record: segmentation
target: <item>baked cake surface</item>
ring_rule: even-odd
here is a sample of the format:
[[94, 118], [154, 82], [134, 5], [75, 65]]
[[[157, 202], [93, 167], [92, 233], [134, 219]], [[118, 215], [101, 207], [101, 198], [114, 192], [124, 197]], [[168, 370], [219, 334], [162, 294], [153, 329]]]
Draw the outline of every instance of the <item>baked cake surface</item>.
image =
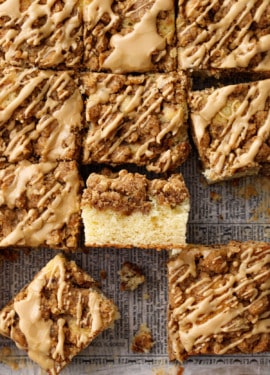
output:
[[119, 315], [115, 304], [110, 300], [97, 288], [97, 284], [93, 278], [81, 269], [72, 261], [65, 259], [62, 255], [58, 254], [35, 276], [33, 280], [18, 293], [0, 312], [0, 333], [12, 339], [20, 349], [27, 351], [29, 357], [50, 375], [57, 375], [72, 359], [76, 355], [90, 344], [96, 336], [109, 327]]
[[233, 69], [254, 72], [270, 72], [270, 31], [269, 27], [270, 5], [268, 0], [252, 0], [248, 1], [238, 0], [228, 0], [224, 1], [214, 0], [208, 0], [204, 1], [196, 0], [179, 0], [179, 14], [177, 20], [178, 58], [178, 64], [180, 69]]
[[11, 164], [0, 169], [0, 248], [16, 246], [17, 247], [42, 247], [72, 249], [78, 247], [79, 235], [81, 226], [80, 209], [80, 193], [82, 185], [77, 168], [76, 162], [45, 163], [33, 164], [28, 161], [22, 161], [17, 164]]
[[231, 85], [216, 89], [213, 88], [200, 91], [191, 92], [189, 96], [191, 124], [194, 141], [198, 149], [199, 155], [202, 162], [205, 176], [210, 183], [239, 176], [257, 174], [260, 170], [269, 173], [270, 151], [270, 79], [244, 84]]
[[2, 0], [0, 6], [0, 66], [12, 65], [26, 68], [33, 66], [41, 68], [74, 68], [80, 66], [83, 53], [83, 26], [82, 17], [81, 0], [55, 0], [51, 1], [47, 0], [42, 1], [36, 0]]
[[168, 278], [169, 298], [168, 321], [169, 356], [171, 360], [175, 359], [182, 361], [190, 355], [209, 354], [220, 355], [234, 353], [256, 353], [270, 350], [270, 244], [261, 242], [232, 242], [225, 245], [210, 246], [196, 245], [190, 245], [183, 247], [179, 253], [171, 258], [168, 263]]
[[83, 190], [82, 203], [82, 214], [85, 236], [85, 245], [94, 247], [101, 246], [155, 248], [159, 249], [176, 247], [185, 243], [186, 228], [189, 211], [189, 194], [181, 174], [175, 174], [166, 179], [158, 179], [150, 180], [138, 173], [129, 173], [124, 169], [117, 173], [113, 174], [109, 171], [101, 173], [91, 173], [87, 180], [87, 187]]
[[82, 116], [83, 102], [78, 88], [71, 73], [65, 71], [59, 72], [31, 69], [22, 70], [17, 68], [6, 68], [0, 72], [0, 160], [14, 163], [24, 159], [46, 161], [67, 160], [78, 159], [81, 143]]
[[173, 169], [182, 164], [188, 157], [190, 148], [187, 130], [187, 102], [186, 93], [188, 82], [187, 77], [184, 73], [140, 75], [136, 76], [99, 73], [81, 74], [81, 88], [85, 96], [86, 106], [86, 119], [87, 133], [83, 142], [83, 163], [107, 163], [112, 165], [116, 164], [131, 163], [146, 166], [147, 169], [158, 173]]
[[84, 0], [83, 5], [84, 33], [84, 66], [88, 68], [92, 71], [105, 71], [116, 73], [160, 71], [169, 72], [174, 70], [176, 66], [175, 27], [174, 0], [144, 0], [140, 1], [122, 0], [106, 0], [101, 1], [97, 0]]

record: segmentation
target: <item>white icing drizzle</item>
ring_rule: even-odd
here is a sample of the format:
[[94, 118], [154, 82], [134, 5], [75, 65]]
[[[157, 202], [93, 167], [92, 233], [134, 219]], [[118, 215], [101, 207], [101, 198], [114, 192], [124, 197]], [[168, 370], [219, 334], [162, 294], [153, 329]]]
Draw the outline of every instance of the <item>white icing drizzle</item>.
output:
[[163, 50], [166, 44], [165, 39], [159, 35], [157, 31], [156, 20], [159, 13], [164, 10], [168, 11], [173, 9], [173, 1], [169, 0], [156, 0], [153, 5], [144, 15], [140, 21], [136, 23], [132, 31], [124, 35], [117, 34], [113, 35], [110, 41], [111, 47], [115, 48], [105, 60], [101, 68], [109, 69], [115, 73], [129, 72], [133, 71], [140, 72], [151, 70], [153, 66], [151, 59], [153, 52]]
[[[176, 354], [183, 349], [188, 353], [198, 350], [206, 343], [211, 340], [216, 354], [224, 354], [235, 348], [246, 339], [261, 333], [270, 333], [270, 311], [255, 315], [247, 326], [243, 314], [248, 312], [252, 305], [257, 303], [270, 293], [270, 272], [269, 268], [270, 258], [270, 247], [259, 248], [254, 244], [243, 247], [240, 264], [232, 263], [239, 268], [232, 273], [210, 275], [202, 272], [198, 278], [195, 262], [195, 254], [206, 257], [208, 251], [191, 248], [184, 250], [176, 257], [170, 261], [168, 266], [169, 276], [170, 294], [175, 306], [171, 311], [169, 326], [169, 333], [173, 350]], [[214, 345], [215, 336], [235, 332], [235, 336], [230, 339], [230, 343], [221, 343], [219, 347]], [[191, 276], [196, 277], [190, 287], [180, 291], [181, 283], [186, 281]], [[236, 293], [242, 293], [242, 298], [245, 297], [245, 305], [236, 297]], [[266, 281], [261, 282], [260, 286], [254, 286], [254, 282], [264, 279], [267, 277]], [[182, 276], [179, 276], [179, 271], [183, 266], [186, 267], [185, 272], [181, 271]], [[181, 345], [177, 340], [180, 339]], [[179, 349], [180, 344], [183, 348]]]
[[[0, 86], [3, 90], [0, 95], [0, 135], [3, 135], [8, 128], [9, 134], [9, 139], [4, 137], [6, 144], [2, 152], [9, 162], [15, 162], [24, 158], [29, 146], [31, 150], [31, 144], [37, 142], [40, 137], [44, 134], [48, 134], [42, 141], [42, 147], [38, 151], [39, 155], [43, 161], [51, 160], [50, 161], [70, 159], [74, 156], [74, 151], [76, 148], [76, 130], [80, 130], [82, 126], [82, 111], [83, 105], [81, 96], [77, 88], [68, 97], [61, 100], [61, 94], [66, 96], [67, 92], [66, 86], [72, 82], [72, 79], [68, 72], [55, 73], [46, 71], [38, 71], [33, 69], [24, 71], [16, 70], [7, 71], [0, 82]], [[22, 129], [18, 129], [17, 120], [17, 112], [24, 106], [25, 123], [20, 124]], [[30, 122], [30, 114], [42, 100], [44, 104], [35, 114], [35, 120]], [[52, 98], [55, 94], [60, 96], [59, 102]], [[37, 95], [33, 98], [33, 92], [38, 89]], [[10, 79], [11, 83], [5, 83]]]
[[[237, 106], [232, 106], [230, 115], [226, 117], [222, 116], [222, 109], [226, 107], [229, 97], [233, 94], [237, 87], [233, 85], [217, 89], [210, 93], [204, 106], [200, 111], [193, 110], [191, 114], [195, 136], [200, 148], [200, 145], [204, 135], [210, 130], [212, 121], [219, 113], [226, 121], [219, 139], [213, 139], [206, 153], [213, 176], [220, 176], [225, 175], [228, 170], [234, 172], [243, 167], [250, 167], [258, 165], [255, 160], [256, 156], [264, 142], [269, 138], [270, 132], [270, 112], [267, 107], [266, 104], [270, 94], [270, 79], [250, 84], [248, 87], [247, 93], [241, 103], [238, 102]], [[267, 111], [267, 115], [263, 123], [258, 124], [257, 134], [253, 137], [252, 142], [246, 150], [242, 150], [240, 144], [245, 138], [253, 117], [258, 111]]]
[[[136, 85], [128, 85], [123, 89], [123, 93], [119, 94], [114, 103], [110, 104], [110, 96], [112, 92], [109, 84], [115, 75], [108, 75], [102, 80], [98, 80], [95, 92], [90, 94], [86, 107], [86, 118], [90, 123], [91, 127], [86, 138], [84, 150], [84, 160], [89, 161], [92, 150], [103, 148], [103, 144], [106, 140], [107, 150], [103, 149], [104, 154], [98, 156], [100, 162], [106, 162], [121, 145], [126, 143], [129, 147], [132, 154], [133, 163], [142, 163], [144, 158], [149, 158], [153, 157], [153, 153], [150, 149], [151, 144], [160, 144], [169, 132], [173, 137], [178, 135], [181, 131], [183, 141], [187, 141], [187, 135], [185, 138], [185, 115], [182, 105], [172, 104], [174, 101], [175, 86], [178, 85], [176, 76], [172, 75], [158, 76], [156, 81], [154, 76], [150, 79], [144, 80], [142, 84]], [[150, 115], [160, 113], [159, 126], [159, 130], [145, 141], [137, 140], [132, 144], [127, 140], [133, 133], [137, 133], [137, 129], [143, 129], [148, 123]], [[92, 107], [100, 104], [106, 106], [106, 109], [95, 125], [91, 120], [89, 113]], [[162, 164], [164, 164], [163, 168], [169, 168], [172, 162], [172, 156], [170, 151], [163, 154]], [[128, 127], [124, 128], [125, 118], [129, 119], [132, 115], [135, 119]], [[122, 127], [121, 135], [115, 136], [117, 131]], [[108, 143], [110, 137], [112, 141]]]
[[[48, 242], [50, 233], [60, 228], [64, 225], [68, 223], [72, 215], [78, 213], [80, 209], [78, 195], [80, 185], [77, 170], [70, 170], [65, 177], [65, 185], [60, 184], [57, 180], [57, 176], [53, 176], [56, 180], [52, 188], [46, 192], [46, 197], [50, 197], [50, 205], [42, 207], [43, 200], [45, 197], [41, 196], [37, 206], [40, 212], [37, 218], [33, 220], [35, 217], [35, 209], [30, 209], [12, 231], [0, 241], [0, 246], [24, 245], [31, 246], [39, 246]], [[29, 162], [25, 161], [13, 168], [11, 166], [6, 170], [0, 170], [0, 179], [4, 182], [12, 177], [9, 186], [0, 190], [0, 204], [4, 205], [13, 210], [17, 200], [22, 194], [27, 193], [28, 189], [32, 189], [39, 180], [42, 180], [47, 173], [53, 173], [58, 164], [54, 163], [46, 163], [32, 164]]]
[[[239, 0], [231, 4], [231, 0], [226, 0], [221, 4], [221, 9], [229, 6], [229, 9], [219, 21], [209, 24], [208, 27], [201, 30], [195, 38], [185, 46], [179, 46], [179, 63], [182, 68], [187, 68], [206, 67], [210, 64], [214, 68], [247, 68], [253, 57], [257, 55], [265, 54], [254, 68], [255, 71], [260, 71], [269, 70], [270, 54], [270, 34], [256, 36], [254, 32], [251, 28], [251, 25], [254, 21], [258, 23], [269, 5], [269, 0], [262, 0], [259, 6], [257, 0], [248, 1], [244, 0]], [[197, 16], [197, 7], [202, 5], [198, 0], [198, 4], [188, 7], [187, 16], [195, 19], [194, 21], [186, 25], [182, 18], [178, 25], [179, 39], [183, 38], [195, 27], [200, 27], [201, 22], [209, 12], [219, 3], [218, 0], [205, 2], [204, 9]], [[246, 22], [247, 16], [252, 12], [254, 12], [253, 18]], [[228, 42], [234, 32], [235, 34], [232, 41]], [[245, 19], [245, 27], [240, 25]], [[209, 58], [212, 60], [209, 64]], [[220, 58], [220, 50], [222, 54]], [[213, 57], [217, 54], [217, 58]]]
[[[41, 4], [39, 0], [34, 0], [30, 2], [26, 10], [20, 12], [20, 4], [18, 0], [5, 0], [0, 6], [0, 16], [9, 18], [5, 24], [4, 31], [0, 40], [1, 45], [5, 54], [5, 61], [17, 64], [20, 59], [42, 67], [50, 67], [55, 66], [64, 62], [69, 67], [76, 66], [80, 61], [81, 57], [79, 53], [75, 53], [82, 42], [82, 16], [78, 2], [78, 0], [71, 0], [63, 2], [63, 8], [55, 12], [53, 9], [58, 0], [51, 0]], [[38, 28], [35, 23], [42, 19], [41, 25]]]

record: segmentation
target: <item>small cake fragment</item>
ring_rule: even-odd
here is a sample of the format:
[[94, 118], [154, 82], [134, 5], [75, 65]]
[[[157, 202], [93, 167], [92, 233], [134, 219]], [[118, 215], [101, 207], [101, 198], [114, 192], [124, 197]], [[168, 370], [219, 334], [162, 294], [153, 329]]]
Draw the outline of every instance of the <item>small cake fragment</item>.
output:
[[143, 324], [141, 324], [139, 330], [133, 338], [132, 342], [131, 349], [134, 353], [149, 353], [154, 345], [155, 344], [153, 340], [152, 334], [150, 329], [147, 325]]
[[255, 82], [231, 85], [225, 86], [217, 89], [213, 88], [191, 92], [189, 96], [190, 114], [193, 138], [198, 150], [199, 155], [202, 163], [204, 175], [209, 183], [212, 183], [248, 175], [253, 175], [261, 172], [265, 174], [269, 174], [270, 153], [270, 80], [266, 79]]
[[36, 66], [43, 69], [48, 68], [74, 68], [79, 67], [82, 61], [83, 51], [83, 27], [82, 12], [80, 4], [81, 0], [56, 0], [52, 1], [46, 0], [41, 1], [37, 0], [2, 0], [0, 6], [0, 65], [5, 66], [9, 65], [18, 66], [24, 68]]
[[131, 247], [167, 249], [181, 245], [185, 243], [186, 228], [190, 205], [188, 191], [181, 174], [175, 174], [166, 179], [158, 179], [150, 180], [144, 175], [137, 173], [130, 173], [125, 170], [114, 173], [105, 169], [102, 173], [91, 173], [87, 180], [87, 187], [83, 190], [82, 203], [82, 215], [85, 237], [85, 245], [92, 247]]
[[51, 70], [26, 69], [24, 70], [10, 67], [0, 71], [0, 88], [1, 92], [0, 101], [0, 161], [6, 161], [10, 163], [15, 163], [24, 159], [36, 161], [77, 160], [79, 156], [81, 141], [83, 103], [82, 98], [72, 73], [67, 71], [55, 72]]
[[98, 1], [100, 0], [83, 0], [83, 7], [84, 35], [84, 66], [93, 71], [105, 71], [120, 74], [118, 73], [160, 71], [169, 72], [175, 70], [176, 64], [175, 31], [175, 21], [174, 0], [154, 0], [150, 2], [147, 0], [137, 1], [125, 0]]
[[79, 175], [76, 162], [50, 162], [34, 164], [25, 160], [15, 164], [4, 165], [0, 170], [0, 248], [13, 247], [43, 247], [68, 249], [72, 250], [78, 247], [81, 226], [80, 203], [80, 195], [82, 187], [82, 181]]
[[83, 142], [83, 164], [104, 163], [112, 165], [127, 164], [134, 164], [138, 166], [144, 166], [150, 171], [161, 173], [177, 168], [187, 159], [190, 149], [187, 127], [187, 96], [188, 78], [183, 72], [167, 74], [123, 75], [96, 73], [81, 73], [81, 89], [85, 99], [87, 132]]
[[145, 277], [141, 269], [137, 264], [133, 263], [127, 261], [122, 264], [121, 269], [118, 273], [120, 277], [120, 290], [123, 291], [133, 291], [138, 288], [138, 286], [144, 283], [145, 281]]
[[270, 244], [262, 242], [238, 242], [232, 241], [225, 245], [188, 245], [170, 259], [168, 263], [168, 281], [169, 297], [168, 320], [168, 349], [170, 359], [182, 362], [191, 355], [218, 355], [240, 353], [256, 353], [270, 351], [270, 345]]
[[209, 70], [220, 71], [226, 69], [231, 69], [237, 72], [251, 72], [270, 73], [270, 32], [269, 28], [270, 4], [268, 0], [256, 0], [246, 1], [238, 0], [224, 1], [208, 0], [204, 1], [194, 0], [178, 0], [179, 12], [177, 19], [178, 65], [180, 69]]
[[14, 341], [18, 348], [26, 351], [31, 359], [50, 375], [57, 375], [78, 353], [89, 345], [101, 332], [110, 327], [118, 317], [118, 310], [114, 303], [110, 300], [97, 288], [97, 284], [93, 278], [77, 266], [74, 261], [69, 261], [59, 253], [35, 276], [33, 280], [18, 293], [0, 312], [0, 333]]

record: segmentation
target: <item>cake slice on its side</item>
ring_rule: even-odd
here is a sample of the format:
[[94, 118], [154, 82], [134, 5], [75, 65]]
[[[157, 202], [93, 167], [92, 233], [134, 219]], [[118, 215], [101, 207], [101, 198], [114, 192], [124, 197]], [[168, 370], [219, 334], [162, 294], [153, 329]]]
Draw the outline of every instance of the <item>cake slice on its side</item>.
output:
[[218, 355], [238, 353], [256, 353], [270, 351], [270, 244], [262, 242], [236, 242], [232, 241], [226, 245], [208, 246], [192, 244], [182, 248], [179, 253], [171, 258], [168, 263], [168, 283], [169, 297], [168, 320], [168, 342], [169, 354], [171, 361], [176, 359], [181, 362], [191, 355]]
[[120, 74], [118, 73], [159, 71], [168, 72], [175, 70], [176, 66], [175, 27], [175, 5], [173, 0], [154, 0], [150, 2], [147, 0], [136, 1], [126, 0], [113, 0], [109, 1], [89, 0], [83, 0], [84, 42], [84, 66], [92, 71], [105, 71]]
[[51, 1], [45, 0], [41, 1], [37, 0], [2, 0], [0, 6], [0, 67], [11, 65], [24, 68], [31, 67], [36, 67], [44, 69], [52, 68], [57, 69], [75, 68], [79, 67], [82, 61], [83, 53], [83, 25], [81, 4], [81, 0], [57, 0]]
[[270, 152], [270, 79], [250, 83], [230, 85], [215, 89], [214, 88], [191, 92], [189, 96], [190, 113], [193, 137], [201, 159], [205, 176], [209, 183], [212, 183], [220, 181], [243, 176], [256, 174], [260, 171], [266, 174], [269, 174]]
[[177, 20], [178, 65], [180, 69], [205, 70], [212, 70], [222, 72], [224, 75], [224, 70], [229, 69], [238, 72], [255, 72], [269, 75], [270, 71], [270, 32], [269, 28], [270, 4], [268, 0], [252, 0], [248, 1], [236, 0], [227, 1], [207, 0], [203, 1], [197, 0], [178, 0], [179, 8], [179, 12]]
[[0, 160], [15, 163], [21, 160], [26, 159], [33, 161], [46, 161], [77, 160], [80, 155], [82, 123], [83, 101], [72, 72], [65, 71], [55, 72], [51, 70], [21, 69], [8, 67], [0, 72]]
[[14, 341], [18, 348], [27, 351], [29, 357], [50, 375], [57, 375], [78, 353], [89, 345], [101, 332], [110, 327], [119, 316], [118, 310], [113, 302], [107, 298], [97, 287], [97, 283], [85, 272], [76, 265], [74, 261], [69, 261], [61, 255], [56, 255], [34, 278], [31, 282], [20, 291], [0, 312], [0, 333]]
[[177, 168], [188, 158], [190, 147], [187, 129], [187, 96], [188, 78], [183, 72], [167, 74], [148, 74], [136, 76], [98, 73], [81, 73], [81, 89], [85, 98], [86, 114], [86, 135], [83, 142], [83, 164], [104, 163], [112, 165], [116, 165], [128, 163], [146, 167], [149, 171], [160, 173]]
[[128, 173], [125, 169], [115, 174], [108, 171], [101, 174], [91, 173], [87, 180], [87, 184], [82, 197], [82, 214], [85, 236], [85, 245], [90, 247], [109, 246], [127, 248], [132, 247], [166, 249], [177, 247], [185, 243], [186, 229], [189, 211], [189, 194], [181, 174], [175, 174], [167, 179], [158, 179], [150, 180], [138, 173]]
[[80, 195], [82, 187], [82, 182], [78, 172], [76, 162], [45, 163], [33, 164], [28, 161], [22, 161], [17, 164], [12, 164], [0, 169], [0, 248], [13, 247], [45, 247], [67, 249], [71, 250], [77, 248], [79, 243], [79, 237], [81, 226], [80, 203]]

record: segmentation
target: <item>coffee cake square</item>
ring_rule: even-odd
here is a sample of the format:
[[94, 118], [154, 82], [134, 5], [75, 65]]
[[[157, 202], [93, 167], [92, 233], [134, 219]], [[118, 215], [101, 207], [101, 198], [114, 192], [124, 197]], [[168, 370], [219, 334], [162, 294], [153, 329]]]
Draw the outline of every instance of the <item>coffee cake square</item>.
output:
[[95, 0], [84, 0], [83, 5], [84, 33], [84, 58], [83, 62], [84, 66], [91, 70], [96, 72], [103, 71], [114, 73], [143, 72], [150, 72], [160, 71], [169, 72], [175, 70], [176, 64], [175, 31], [175, 23], [174, 0], [144, 0], [140, 1], [122, 0], [103, 1]]
[[68, 249], [73, 250], [79, 245], [79, 237], [81, 225], [80, 210], [80, 195], [82, 184], [75, 161], [68, 162], [52, 163], [52, 162], [33, 164], [28, 161], [22, 161], [17, 164], [10, 164], [5, 166], [1, 166], [0, 173], [0, 248], [13, 247], [44, 247]]
[[187, 127], [187, 102], [186, 93], [188, 85], [188, 78], [183, 72], [164, 74], [122, 75], [101, 73], [81, 73], [81, 87], [85, 100], [86, 116], [86, 135], [83, 141], [83, 164], [104, 163], [115, 165], [127, 163], [145, 167], [150, 171], [159, 173], [174, 169], [179, 166], [187, 159], [190, 149]]
[[198, 0], [179, 0], [179, 13], [177, 19], [178, 64], [180, 69], [209, 70], [219, 70], [230, 69], [238, 71], [270, 73], [270, 31], [269, 27], [270, 7], [269, 1], [261, 0], [242, 1], [242, 0], [221, 1], [211, 0], [202, 1]]
[[26, 351], [30, 359], [35, 362], [50, 375], [57, 375], [78, 354], [92, 342], [101, 332], [110, 327], [119, 316], [118, 310], [115, 304], [102, 293], [95, 280], [72, 261], [67, 260], [63, 255], [58, 254], [44, 266], [31, 282], [22, 289], [0, 312], [0, 333], [14, 341], [18, 348]]
[[50, 70], [7, 68], [0, 72], [0, 161], [15, 163], [26, 158], [32, 161], [78, 160], [81, 144], [83, 101], [72, 72], [65, 71], [57, 72]]
[[249, 83], [230, 85], [219, 88], [212, 88], [199, 91], [190, 92], [189, 97], [190, 114], [192, 131], [194, 141], [197, 147], [202, 164], [204, 175], [209, 183], [212, 183], [233, 178], [260, 173], [269, 174], [270, 152], [270, 79], [258, 81]]
[[262, 242], [238, 242], [232, 241], [228, 244], [207, 246], [191, 244], [184, 247], [168, 261], [168, 283], [169, 297], [168, 320], [168, 347], [170, 359], [182, 362], [189, 356], [206, 354], [211, 355], [220, 355], [236, 353], [256, 353], [270, 351], [270, 244]]

